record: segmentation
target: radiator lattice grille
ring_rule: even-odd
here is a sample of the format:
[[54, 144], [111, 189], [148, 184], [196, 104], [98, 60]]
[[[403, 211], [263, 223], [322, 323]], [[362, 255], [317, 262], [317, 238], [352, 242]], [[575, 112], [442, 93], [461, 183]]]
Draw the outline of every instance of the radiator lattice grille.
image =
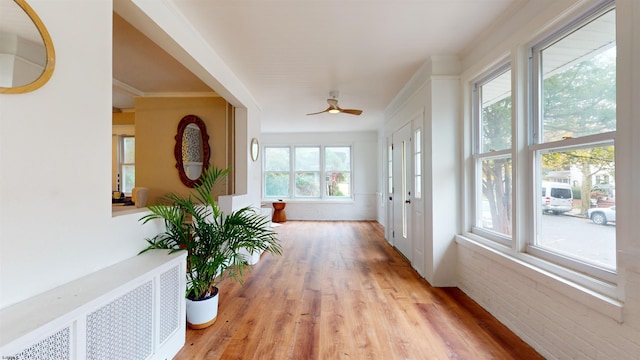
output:
[[23, 360], [50, 360], [71, 359], [70, 328], [67, 327], [59, 331], [11, 357], [5, 357], [8, 358]]
[[145, 359], [153, 354], [153, 334], [152, 329], [153, 307], [153, 283], [149, 281], [92, 313], [87, 316], [87, 359], [113, 359], [124, 360], [129, 359], [136, 360]]
[[185, 295], [180, 293], [180, 266], [177, 266], [160, 275], [160, 338], [159, 340], [161, 344], [168, 339], [171, 334], [179, 328], [180, 324], [180, 318], [181, 308], [180, 299]]

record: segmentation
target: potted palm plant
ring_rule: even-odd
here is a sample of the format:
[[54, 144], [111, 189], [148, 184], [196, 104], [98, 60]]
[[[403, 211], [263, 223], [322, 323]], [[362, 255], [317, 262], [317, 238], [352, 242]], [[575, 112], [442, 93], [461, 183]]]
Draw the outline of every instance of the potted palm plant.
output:
[[186, 196], [170, 193], [164, 196], [161, 204], [147, 206], [151, 213], [139, 219], [143, 224], [158, 219], [164, 221], [165, 231], [147, 239], [149, 246], [140, 253], [152, 249], [168, 249], [172, 252], [179, 251], [187, 251], [187, 280], [186, 299], [187, 321], [190, 327], [195, 329], [208, 327], [214, 322], [217, 315], [218, 293], [218, 284], [225, 279], [232, 278], [242, 283], [243, 273], [248, 264], [245, 254], [265, 251], [279, 255], [283, 252], [276, 232], [271, 229], [269, 219], [255, 211], [252, 207], [246, 207], [226, 214], [221, 211], [212, 192], [216, 184], [228, 175], [230, 169], [221, 169], [212, 166], [204, 171], [197, 186]]

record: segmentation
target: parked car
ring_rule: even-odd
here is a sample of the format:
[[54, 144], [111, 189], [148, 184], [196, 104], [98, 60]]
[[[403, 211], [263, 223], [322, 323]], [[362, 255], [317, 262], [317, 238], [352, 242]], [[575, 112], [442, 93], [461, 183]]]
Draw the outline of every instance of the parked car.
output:
[[615, 205], [610, 207], [598, 208], [592, 208], [588, 209], [588, 213], [587, 214], [590, 219], [596, 224], [600, 225], [604, 225], [608, 222], [616, 222], [616, 209]]
[[541, 196], [542, 194], [542, 208], [543, 212], [550, 212], [556, 215], [572, 210], [573, 200], [573, 194], [570, 184], [553, 182], [542, 181]]

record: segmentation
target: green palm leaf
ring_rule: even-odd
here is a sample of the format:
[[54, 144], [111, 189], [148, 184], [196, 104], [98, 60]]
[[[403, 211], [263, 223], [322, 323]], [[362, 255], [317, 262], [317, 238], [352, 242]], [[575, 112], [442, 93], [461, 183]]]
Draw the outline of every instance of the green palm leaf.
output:
[[162, 203], [149, 206], [150, 214], [144, 216], [139, 220], [144, 224], [156, 220], [163, 220], [165, 230], [153, 237], [146, 239], [149, 245], [140, 253], [153, 249], [169, 249], [173, 252], [187, 250], [187, 296], [191, 299], [201, 299], [211, 295], [219, 283], [229, 277], [242, 283], [244, 271], [249, 264], [240, 251], [245, 248], [249, 253], [266, 251], [278, 255], [282, 255], [282, 249], [276, 232], [271, 229], [269, 219], [257, 213], [254, 208], [247, 207], [226, 214], [221, 211], [213, 194], [214, 187], [229, 174], [230, 168], [222, 169], [210, 167], [202, 174], [199, 185], [186, 197], [172, 193], [167, 194], [162, 198]]

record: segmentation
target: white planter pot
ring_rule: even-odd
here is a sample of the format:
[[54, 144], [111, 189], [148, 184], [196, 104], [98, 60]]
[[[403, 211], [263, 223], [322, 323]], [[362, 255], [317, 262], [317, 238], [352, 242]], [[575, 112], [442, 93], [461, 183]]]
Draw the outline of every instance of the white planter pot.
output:
[[219, 290], [215, 295], [206, 299], [196, 301], [186, 298], [186, 307], [187, 323], [190, 328], [195, 329], [203, 329], [212, 325], [216, 319], [218, 311], [218, 306]]
[[254, 265], [259, 261], [263, 251], [258, 251], [251, 253], [245, 248], [241, 248], [243, 249], [240, 249], [239, 253], [242, 254], [249, 265]]

